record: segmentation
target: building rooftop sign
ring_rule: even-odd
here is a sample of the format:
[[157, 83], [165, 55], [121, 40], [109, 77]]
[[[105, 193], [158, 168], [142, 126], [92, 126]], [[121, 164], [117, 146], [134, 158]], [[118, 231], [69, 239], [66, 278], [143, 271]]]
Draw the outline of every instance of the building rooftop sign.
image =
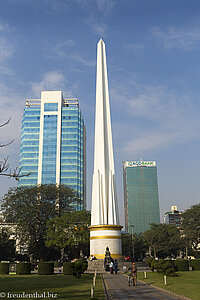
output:
[[155, 167], [156, 165], [156, 161], [124, 161], [124, 167]]

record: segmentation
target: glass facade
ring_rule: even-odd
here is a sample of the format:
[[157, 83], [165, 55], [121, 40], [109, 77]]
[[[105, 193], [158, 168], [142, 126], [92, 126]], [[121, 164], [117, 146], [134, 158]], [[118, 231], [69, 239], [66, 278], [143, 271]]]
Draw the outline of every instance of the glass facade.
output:
[[38, 168], [39, 146], [40, 123], [40, 108], [30, 108], [25, 108], [22, 120], [21, 135], [20, 159], [20, 166], [21, 170], [20, 174], [23, 175], [30, 173], [30, 175], [26, 177], [21, 177], [19, 181], [19, 185], [24, 186], [30, 186], [37, 185], [38, 179]]
[[75, 107], [71, 108], [63, 107], [62, 112], [62, 122], [61, 145], [61, 184], [64, 184], [78, 191], [81, 198], [83, 198], [84, 194], [83, 185], [84, 187], [84, 178], [82, 175], [84, 172], [84, 123], [81, 114], [80, 110]]
[[124, 195], [125, 217], [125, 228], [129, 233], [133, 232], [137, 234], [142, 233], [150, 228], [149, 224], [154, 223], [160, 224], [159, 198], [158, 193], [157, 168], [154, 161], [154, 166], [145, 165], [145, 163], [142, 165], [128, 166], [127, 162], [124, 162]]
[[44, 115], [43, 139], [43, 145], [42, 166], [42, 183], [45, 184], [55, 183], [56, 181], [56, 161], [57, 141], [57, 115]]
[[48, 99], [47, 95], [52, 97], [52, 93], [54, 93], [53, 96], [57, 96], [56, 92], [49, 92], [43, 99], [37, 101], [37, 105], [31, 104], [33, 100], [29, 100], [24, 111], [22, 122], [21, 137], [20, 160], [21, 175], [31, 173], [29, 176], [20, 178], [19, 183], [20, 186], [31, 186], [39, 184], [45, 184], [52, 183], [63, 184], [77, 191], [81, 199], [81, 203], [77, 205], [76, 209], [80, 210], [85, 208], [85, 128], [83, 118], [78, 103], [77, 99], [58, 99], [57, 103], [51, 103]]

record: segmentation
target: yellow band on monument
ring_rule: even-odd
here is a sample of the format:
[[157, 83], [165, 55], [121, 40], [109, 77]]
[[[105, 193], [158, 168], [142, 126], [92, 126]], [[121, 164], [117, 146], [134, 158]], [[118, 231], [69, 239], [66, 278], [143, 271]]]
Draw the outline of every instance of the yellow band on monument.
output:
[[[104, 259], [105, 258], [105, 254], [91, 254], [91, 257], [93, 255], [94, 256], [98, 259]], [[123, 257], [122, 254], [111, 254], [111, 257], [114, 259], [118, 259]]]
[[121, 236], [94, 236], [90, 237], [90, 240], [95, 239], [121, 239]]
[[105, 230], [117, 230], [122, 231], [120, 230], [124, 227], [120, 225], [93, 225], [88, 227], [90, 231]]

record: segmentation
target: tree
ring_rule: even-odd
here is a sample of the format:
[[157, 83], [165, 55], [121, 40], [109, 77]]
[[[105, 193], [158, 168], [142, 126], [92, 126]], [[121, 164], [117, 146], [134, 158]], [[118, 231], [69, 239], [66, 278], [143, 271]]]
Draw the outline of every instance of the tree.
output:
[[122, 250], [123, 256], [128, 256], [132, 258], [133, 254], [133, 244], [134, 246], [134, 259], [138, 260], [145, 256], [145, 243], [142, 235], [137, 236], [135, 233], [133, 236], [133, 241], [132, 239], [132, 235], [128, 233], [124, 234], [122, 234]]
[[168, 256], [177, 256], [177, 254], [181, 249], [182, 251], [182, 245], [181, 240], [180, 231], [177, 227], [173, 225], [161, 224], [151, 224], [151, 225], [150, 229], [146, 231], [143, 235], [145, 241], [147, 246], [153, 250], [153, 254], [154, 258], [159, 257], [164, 258]]
[[139, 260], [145, 257], [145, 251], [146, 253], [145, 249], [146, 251], [145, 243], [144, 239], [142, 235], [138, 235], [140, 236], [135, 236], [134, 244], [134, 248], [135, 258], [137, 260]]
[[182, 223], [181, 227], [183, 231], [183, 237], [186, 243], [187, 248], [190, 247], [194, 249], [194, 250], [198, 250], [198, 249], [200, 242], [200, 204], [195, 204], [197, 205], [194, 205], [190, 208], [185, 211], [182, 215]]
[[133, 250], [133, 246], [131, 234], [128, 233], [124, 234], [122, 232], [122, 252], [123, 256], [130, 257], [132, 257]]
[[48, 225], [46, 239], [46, 245], [50, 247], [55, 247], [60, 250], [68, 247], [68, 252], [74, 248], [73, 252], [73, 256], [79, 256], [79, 253], [82, 252], [86, 255], [90, 254], [89, 253], [89, 231], [88, 227], [91, 219], [91, 215], [89, 211], [84, 210], [80, 211], [69, 212], [65, 213], [62, 217], [56, 217], [53, 219], [49, 220]]
[[14, 257], [15, 253], [15, 243], [13, 239], [11, 239], [10, 233], [8, 229], [2, 228], [0, 231], [0, 261], [10, 260]]
[[[6, 176], [10, 178], [14, 178], [18, 181], [20, 177], [28, 176], [31, 174], [29, 173], [26, 174], [20, 175], [21, 169], [17, 168], [16, 168], [13, 170], [10, 169], [10, 166], [8, 162], [8, 157], [4, 158], [2, 159], [4, 160], [0, 160], [0, 175], [2, 176]], [[0, 144], [0, 148], [6, 147], [7, 146], [13, 143], [14, 140], [11, 140], [11, 141], [5, 144]], [[0, 127], [4, 127], [4, 126], [8, 125], [11, 119], [11, 118], [4, 123], [0, 125]]]
[[78, 201], [77, 193], [68, 187], [62, 185], [58, 186], [51, 184], [46, 185], [36, 186], [27, 188], [23, 187], [11, 188], [2, 200], [2, 205], [3, 215], [6, 222], [12, 223], [16, 224], [16, 230], [20, 243], [27, 246], [29, 254], [33, 254], [37, 258], [43, 260], [48, 253], [48, 249], [46, 249], [45, 243], [46, 229], [47, 221], [68, 211], [72, 211], [75, 203]]

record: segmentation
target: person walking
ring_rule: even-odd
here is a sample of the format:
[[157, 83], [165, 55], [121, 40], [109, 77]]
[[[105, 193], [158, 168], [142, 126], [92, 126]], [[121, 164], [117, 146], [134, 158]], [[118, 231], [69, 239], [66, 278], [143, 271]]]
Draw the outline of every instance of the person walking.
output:
[[118, 263], [116, 259], [115, 258], [114, 264], [115, 274], [117, 274], [118, 268]]
[[114, 266], [113, 261], [111, 261], [109, 266], [110, 268], [110, 274], [113, 274], [113, 268]]

